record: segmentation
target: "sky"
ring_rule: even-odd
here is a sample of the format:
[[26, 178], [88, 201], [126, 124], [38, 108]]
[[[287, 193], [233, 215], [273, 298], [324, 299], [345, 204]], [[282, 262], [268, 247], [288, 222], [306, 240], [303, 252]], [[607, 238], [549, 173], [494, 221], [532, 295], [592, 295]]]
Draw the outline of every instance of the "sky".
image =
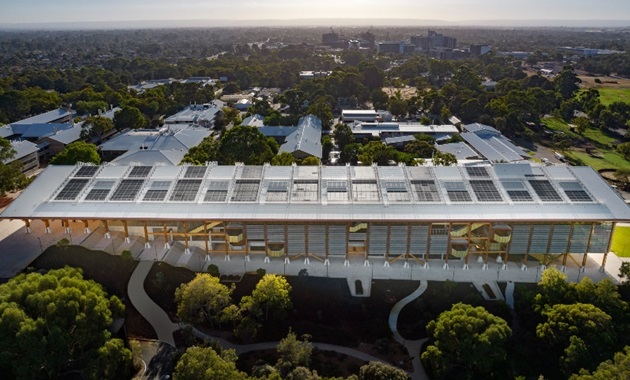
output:
[[162, 20], [246, 20], [323, 18], [394, 18], [449, 21], [490, 20], [630, 20], [630, 0], [417, 0], [210, 0], [0, 0], [0, 23], [35, 23], [103, 21]]

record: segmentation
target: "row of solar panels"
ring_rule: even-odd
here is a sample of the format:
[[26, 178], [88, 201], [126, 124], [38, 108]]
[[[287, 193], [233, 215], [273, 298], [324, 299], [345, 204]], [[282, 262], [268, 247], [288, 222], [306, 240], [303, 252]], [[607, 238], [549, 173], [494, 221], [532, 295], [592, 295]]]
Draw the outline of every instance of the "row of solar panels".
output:
[[[173, 181], [163, 180], [148, 181], [140, 175], [148, 176], [151, 167], [136, 166], [119, 182], [113, 179], [96, 180], [82, 200], [87, 201], [135, 201], [147, 182], [148, 186], [142, 200], [151, 202], [164, 201], [169, 193], [172, 183], [175, 183], [168, 199], [175, 202], [194, 202], [204, 180], [195, 178], [184, 178]], [[332, 201], [346, 202], [351, 200], [356, 202], [375, 203], [382, 201], [381, 190], [377, 180], [321, 180], [321, 187], [325, 187], [327, 200]], [[445, 181], [441, 182], [449, 201], [457, 203], [480, 202], [502, 202], [506, 201], [491, 179], [472, 179], [468, 181]], [[442, 202], [442, 194], [439, 184], [432, 180], [410, 180], [408, 189], [407, 181], [381, 180], [382, 191], [387, 194], [389, 202], [412, 202], [412, 192], [417, 202]], [[290, 192], [292, 201], [305, 202], [316, 202], [320, 200], [320, 182], [316, 180], [268, 180], [263, 182], [266, 186], [266, 201], [279, 202], [288, 201]], [[90, 170], [80, 173], [85, 168], [98, 168], [88, 166], [80, 169], [73, 178], [69, 179], [53, 200], [75, 201], [87, 186], [92, 178], [84, 178]], [[257, 179], [237, 179], [234, 184], [230, 200], [234, 202], [257, 202], [261, 181]], [[530, 179], [526, 181], [541, 202], [562, 202], [565, 201], [550, 181], [543, 179]], [[226, 202], [232, 180], [206, 180], [206, 191], [203, 202]], [[532, 202], [536, 201], [523, 181], [519, 180], [510, 180], [501, 182], [511, 202]], [[570, 202], [593, 202], [592, 198], [578, 181], [562, 181], [557, 183]], [[192, 175], [204, 175], [199, 171], [193, 171]], [[204, 167], [188, 167], [198, 169]]]

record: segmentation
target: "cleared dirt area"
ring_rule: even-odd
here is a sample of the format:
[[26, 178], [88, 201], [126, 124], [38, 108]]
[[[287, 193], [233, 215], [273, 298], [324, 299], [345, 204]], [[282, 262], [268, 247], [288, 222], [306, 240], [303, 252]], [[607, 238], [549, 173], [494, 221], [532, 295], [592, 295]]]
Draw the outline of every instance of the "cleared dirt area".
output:
[[408, 87], [408, 86], [403, 88], [387, 87], [383, 87], [382, 90], [389, 96], [394, 96], [394, 94], [398, 91], [400, 91], [402, 98], [406, 100], [416, 95], [417, 91], [416, 92], [416, 87]]
[[[578, 75], [578, 78], [582, 81], [579, 87], [586, 88], [595, 88], [599, 89], [603, 88], [630, 89], [630, 79], [617, 77], [603, 76], [596, 76]], [[602, 83], [598, 83], [594, 80], [596, 80], [597, 78]]]

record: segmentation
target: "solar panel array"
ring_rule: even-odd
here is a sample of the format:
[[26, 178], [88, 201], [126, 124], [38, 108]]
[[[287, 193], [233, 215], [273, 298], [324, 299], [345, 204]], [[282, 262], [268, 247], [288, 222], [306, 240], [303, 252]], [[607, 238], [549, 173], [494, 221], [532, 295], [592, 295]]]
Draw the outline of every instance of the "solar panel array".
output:
[[90, 181], [87, 179], [78, 179], [70, 179], [66, 184], [62, 190], [58, 193], [55, 199], [58, 200], [75, 200], [79, 194], [88, 183]]
[[494, 184], [492, 180], [471, 180], [470, 183], [473, 190], [478, 200], [482, 202], [501, 202], [503, 199], [501, 195]]
[[528, 180], [529, 183], [537, 194], [541, 201], [546, 202], [552, 202], [561, 201], [563, 200], [548, 180]]
[[172, 193], [170, 199], [171, 201], [182, 202], [190, 202], [195, 200], [198, 191], [203, 181], [199, 179], [182, 179], [178, 180]]
[[331, 203], [472, 203], [494, 202], [498, 203], [575, 202], [584, 203], [595, 202], [595, 198], [569, 169], [561, 172], [537, 166], [525, 171], [521, 167], [494, 169], [490, 167], [370, 167], [311, 167], [211, 166], [161, 167], [144, 166], [116, 167], [81, 166], [73, 171], [53, 196], [50, 201], [125, 202], [140, 200], [147, 202], [191, 202], [222, 203], [226, 202]]
[[133, 178], [146, 178], [149, 174], [151, 172], [152, 166], [134, 166], [130, 172], [128, 176], [128, 177]]
[[75, 177], [93, 177], [96, 172], [98, 171], [99, 167], [100, 166], [81, 166], [77, 171], [74, 176]]

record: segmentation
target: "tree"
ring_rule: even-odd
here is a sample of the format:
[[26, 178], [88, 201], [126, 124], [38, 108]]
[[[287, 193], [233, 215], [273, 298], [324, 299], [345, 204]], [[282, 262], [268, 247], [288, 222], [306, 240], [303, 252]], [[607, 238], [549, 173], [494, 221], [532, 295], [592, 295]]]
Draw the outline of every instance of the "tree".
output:
[[546, 320], [536, 326], [536, 335], [543, 342], [548, 345], [550, 354], [560, 358], [560, 365], [566, 375], [573, 373], [581, 368], [592, 368], [604, 359], [616, 342], [616, 336], [611, 317], [593, 304], [577, 303], [573, 304], [557, 304], [542, 312]]
[[91, 138], [96, 137], [100, 142], [102, 136], [113, 130], [114, 126], [113, 122], [108, 118], [103, 117], [99, 116], [93, 116], [85, 119], [85, 120], [82, 126], [81, 134], [81, 138], [85, 139], [89, 137]]
[[298, 340], [296, 334], [290, 329], [286, 337], [279, 342], [277, 348], [277, 352], [279, 356], [276, 366], [281, 374], [285, 375], [291, 370], [301, 366], [308, 368], [310, 364], [312, 352], [312, 345], [308, 340], [309, 336], [305, 335], [302, 336], [302, 340]]
[[251, 296], [246, 296], [241, 299], [241, 308], [247, 311], [259, 319], [269, 320], [270, 316], [276, 320], [280, 320], [285, 317], [287, 312], [292, 306], [290, 295], [291, 287], [287, 281], [283, 276], [272, 274], [266, 274], [257, 284]]
[[334, 117], [332, 112], [332, 108], [328, 101], [327, 101], [326, 97], [320, 96], [315, 101], [310, 104], [307, 110], [307, 114], [311, 114], [317, 117], [321, 121], [323, 130], [327, 130], [331, 128], [331, 122]]
[[568, 282], [566, 274], [554, 267], [550, 267], [543, 271], [540, 282], [538, 284], [538, 293], [534, 299], [534, 310], [537, 312], [541, 312], [548, 307], [558, 304], [566, 304], [574, 302], [575, 298], [574, 290]]
[[630, 262], [623, 262], [620, 267], [618, 276], [622, 279], [622, 284], [627, 285], [630, 281]]
[[350, 144], [354, 143], [355, 139], [354, 140], [354, 135], [351, 128], [347, 125], [343, 123], [339, 123], [335, 125], [332, 135], [340, 151], [343, 151], [346, 146]]
[[219, 278], [206, 273], [198, 273], [193, 280], [188, 283], [180, 285], [175, 292], [175, 300], [178, 306], [177, 312], [180, 319], [189, 323], [200, 323], [208, 321], [213, 327], [215, 323], [220, 323], [223, 310], [231, 304], [231, 295], [233, 290], [220, 283]]
[[340, 155], [339, 161], [342, 163], [349, 163], [353, 165], [357, 165], [359, 153], [362, 145], [358, 143], [352, 143], [347, 145], [341, 150]]
[[275, 166], [290, 166], [296, 162], [296, 160], [291, 153], [285, 152], [281, 152], [272, 158], [271, 164]]
[[267, 138], [255, 127], [243, 126], [239, 126], [233, 128], [226, 132], [221, 141], [219, 149], [219, 160], [221, 164], [231, 165], [237, 162], [241, 162], [247, 165], [260, 165], [271, 161], [275, 154], [272, 149]]
[[400, 369], [384, 363], [378, 362], [370, 362], [360, 367], [359, 372], [359, 380], [408, 380], [409, 378], [406, 372]]
[[582, 135], [590, 125], [590, 120], [586, 117], [580, 116], [582, 117], [577, 117], [572, 120], [572, 123], [575, 127], [576, 132], [581, 135]]
[[561, 95], [564, 100], [569, 99], [573, 97], [575, 93], [579, 90], [578, 84], [580, 80], [575, 73], [572, 67], [566, 65], [557, 75], [554, 80], [554, 85], [557, 92]]
[[142, 113], [138, 108], [131, 106], [126, 106], [114, 114], [114, 120], [113, 118], [114, 125], [117, 130], [132, 129], [138, 129], [146, 127], [147, 123], [146, 119]]
[[218, 153], [220, 145], [219, 141], [215, 140], [212, 136], [210, 136], [203, 139], [201, 143], [194, 147], [190, 148], [182, 160], [182, 163], [190, 163], [196, 165], [204, 165], [205, 163], [214, 161], [218, 160]]
[[59, 378], [73, 371], [78, 371], [88, 378], [118, 378], [118, 374], [128, 374], [131, 367], [131, 353], [118, 339], [112, 339], [108, 329], [114, 318], [123, 316], [124, 306], [118, 297], [108, 296], [101, 286], [94, 281], [84, 279], [81, 269], [66, 267], [62, 269], [51, 270], [44, 274], [38, 273], [21, 274], [0, 286], [0, 367], [5, 378]]
[[404, 146], [404, 152], [412, 154], [417, 157], [424, 158], [431, 158], [436, 151], [435, 147], [430, 143], [426, 141], [415, 140]]
[[321, 162], [317, 157], [313, 156], [310, 156], [303, 159], [299, 162], [298, 161], [298, 165], [303, 166], [318, 166], [322, 163]]
[[371, 141], [364, 145], [360, 149], [360, 153], [358, 157], [359, 161], [361, 161], [363, 165], [371, 165], [372, 163], [376, 163], [381, 166], [385, 166], [389, 165], [389, 161], [397, 158], [397, 153], [394, 148], [386, 146], [385, 144], [380, 141]]
[[334, 145], [330, 136], [326, 135], [322, 137], [322, 142], [321, 140], [322, 146], [322, 158], [325, 162], [329, 159], [330, 153], [333, 149]]
[[453, 305], [451, 310], [441, 313], [436, 320], [431, 321], [427, 326], [427, 332], [434, 341], [421, 356], [423, 362], [439, 376], [445, 376], [452, 379], [457, 374], [466, 378], [473, 378], [475, 374], [484, 375], [490, 374], [497, 369], [497, 366], [506, 360], [506, 350], [505, 346], [512, 333], [505, 320], [491, 314], [482, 307], [475, 307], [461, 303]]
[[433, 160], [433, 164], [437, 166], [449, 166], [457, 164], [457, 160], [456, 156], [450, 153], [444, 153], [438, 150], [434, 153]]
[[25, 177], [22, 173], [22, 163], [18, 160], [8, 163], [14, 156], [16, 152], [13, 148], [9, 140], [0, 137], [0, 196], [4, 196], [6, 192], [13, 191], [19, 184], [25, 180]]
[[613, 174], [613, 175], [617, 181], [621, 182], [623, 188], [625, 189], [629, 189], [630, 187], [630, 168], [621, 168], [616, 170]]
[[630, 142], [626, 142], [626, 143], [619, 144], [617, 147], [618, 152], [627, 160], [630, 161]]
[[623, 352], [616, 353], [613, 360], [609, 360], [602, 362], [592, 374], [588, 371], [583, 369], [576, 375], [572, 375], [568, 380], [623, 380], [630, 379], [630, 346], [626, 346]]
[[202, 347], [194, 346], [188, 348], [178, 361], [173, 372], [173, 380], [246, 380], [248, 376], [236, 368], [235, 362], [237, 358], [235, 350], [222, 350], [220, 356], [212, 347]]
[[73, 165], [79, 162], [88, 163], [93, 163], [97, 165], [101, 164], [101, 159], [98, 153], [96, 145], [82, 141], [78, 141], [68, 145], [64, 150], [52, 158], [49, 164], [56, 165]]
[[400, 98], [396, 97], [392, 97], [389, 101], [389, 111], [398, 119], [402, 118], [403, 117], [407, 114], [407, 102], [404, 100]]

